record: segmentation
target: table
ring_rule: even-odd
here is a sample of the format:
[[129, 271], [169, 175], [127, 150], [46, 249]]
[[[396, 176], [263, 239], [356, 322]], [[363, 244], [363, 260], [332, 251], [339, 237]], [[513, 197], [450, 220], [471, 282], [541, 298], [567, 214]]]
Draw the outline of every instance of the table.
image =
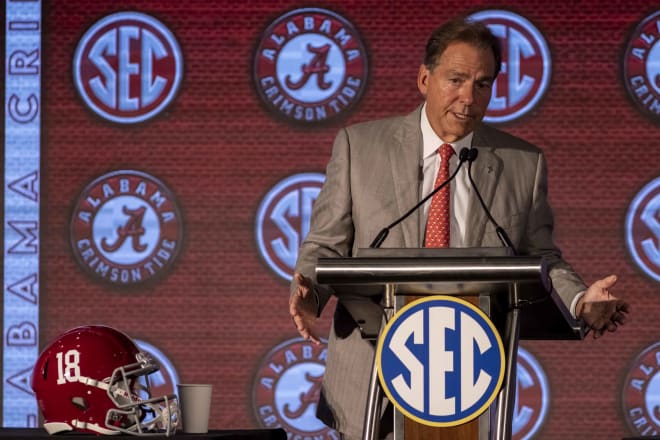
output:
[[[211, 430], [206, 434], [187, 434], [177, 430], [176, 436], [149, 436], [148, 439], [203, 440], [287, 440], [286, 430], [280, 429], [245, 429], [243, 430]], [[124, 434], [116, 436], [100, 436], [75, 432], [68, 434], [61, 433], [54, 435], [49, 435], [43, 428], [0, 428], [0, 439], [25, 440], [79, 440], [87, 438], [94, 439], [108, 438], [109, 439], [120, 437], [128, 439], [135, 438], [139, 436]]]

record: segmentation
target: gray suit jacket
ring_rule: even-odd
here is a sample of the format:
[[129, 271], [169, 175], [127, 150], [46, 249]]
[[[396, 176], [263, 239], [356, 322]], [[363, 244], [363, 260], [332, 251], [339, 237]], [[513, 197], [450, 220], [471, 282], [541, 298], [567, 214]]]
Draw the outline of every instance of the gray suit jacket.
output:
[[[300, 250], [296, 271], [315, 281], [314, 268], [318, 257], [353, 256], [359, 248], [367, 248], [381, 229], [401, 216], [421, 199], [420, 169], [422, 162], [422, 136], [420, 126], [421, 106], [409, 115], [358, 124], [342, 129], [336, 138], [331, 159], [326, 170], [326, 181], [314, 205], [309, 233]], [[483, 124], [475, 133], [472, 145], [480, 151], [472, 167], [472, 175], [492, 215], [507, 232], [520, 254], [544, 255], [551, 266], [550, 274], [555, 288], [566, 305], [570, 307], [573, 297], [587, 288], [570, 266], [563, 260], [552, 239], [553, 215], [547, 200], [546, 164], [541, 150], [525, 141]], [[374, 355], [374, 344], [362, 339], [358, 328], [340, 303], [336, 309], [329, 339], [325, 374], [317, 414], [322, 421], [353, 439], [361, 436], [371, 367]], [[496, 247], [502, 245], [476, 197], [470, 198], [467, 219], [465, 245], [469, 247]], [[381, 247], [402, 248], [423, 246], [424, 225], [420, 209], [393, 228]], [[317, 289], [321, 311], [333, 293], [327, 287], [318, 285]]]

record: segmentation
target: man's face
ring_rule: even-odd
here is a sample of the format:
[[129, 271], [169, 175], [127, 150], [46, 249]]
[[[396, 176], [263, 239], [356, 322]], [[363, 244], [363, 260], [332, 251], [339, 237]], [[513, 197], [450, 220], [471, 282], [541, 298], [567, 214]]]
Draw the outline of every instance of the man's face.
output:
[[484, 117], [491, 95], [491, 90], [494, 79], [495, 63], [493, 54], [491, 50], [478, 48], [468, 43], [458, 42], [449, 45], [439, 58], [431, 71], [424, 65], [420, 66], [418, 77], [418, 88], [426, 100], [426, 112], [431, 125], [438, 136], [445, 142], [453, 142], [462, 138], [474, 130]]

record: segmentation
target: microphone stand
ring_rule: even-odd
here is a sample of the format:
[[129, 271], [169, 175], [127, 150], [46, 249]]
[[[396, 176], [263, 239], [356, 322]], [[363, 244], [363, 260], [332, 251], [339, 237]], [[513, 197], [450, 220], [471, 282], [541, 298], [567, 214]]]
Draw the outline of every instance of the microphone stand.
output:
[[472, 163], [477, 157], [478, 153], [478, 149], [470, 148], [468, 156], [468, 177], [472, 187], [473, 187], [480, 203], [489, 220], [494, 226], [498, 237], [503, 245], [511, 249], [514, 256], [519, 255], [515, 246], [514, 246], [505, 230], [498, 224], [492, 216], [485, 203], [471, 175], [471, 169]]
[[449, 178], [439, 185], [419, 202], [416, 204], [402, 216], [392, 223], [381, 230], [369, 246], [371, 248], [379, 248], [388, 235], [391, 228], [392, 228], [407, 218], [441, 189], [454, 179], [464, 162], [469, 160], [471, 150], [463, 147], [459, 153], [459, 163], [456, 169]]

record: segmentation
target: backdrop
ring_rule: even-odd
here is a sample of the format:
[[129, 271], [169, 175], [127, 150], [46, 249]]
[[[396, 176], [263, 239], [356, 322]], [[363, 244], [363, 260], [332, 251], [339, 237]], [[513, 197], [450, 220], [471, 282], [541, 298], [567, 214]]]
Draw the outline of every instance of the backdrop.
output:
[[[523, 341], [519, 364], [518, 395], [514, 425], [515, 438], [571, 439], [612, 438], [660, 431], [659, 335], [660, 227], [660, 10], [649, 0], [619, 2], [510, 0], [505, 8], [485, 1], [323, 1], [108, 1], [70, 0], [43, 2], [6, 0], [4, 58], [4, 267], [3, 426], [36, 426], [38, 412], [28, 383], [31, 367], [43, 347], [64, 330], [84, 324], [107, 324], [128, 333], [163, 364], [156, 388], [167, 393], [179, 382], [214, 384], [211, 429], [282, 426], [293, 434], [335, 438], [313, 416], [313, 400], [324, 365], [325, 350], [300, 341], [288, 315], [288, 281], [337, 130], [347, 124], [411, 112], [421, 102], [415, 81], [427, 37], [438, 24], [458, 14], [471, 14], [487, 23], [503, 42], [505, 69], [497, 80], [488, 121], [545, 149], [548, 159], [550, 196], [556, 215], [556, 237], [566, 256], [588, 283], [613, 272], [620, 276], [615, 292], [632, 303], [632, 320], [612, 335], [580, 342]], [[325, 310], [319, 327], [326, 335], [333, 305]]]

